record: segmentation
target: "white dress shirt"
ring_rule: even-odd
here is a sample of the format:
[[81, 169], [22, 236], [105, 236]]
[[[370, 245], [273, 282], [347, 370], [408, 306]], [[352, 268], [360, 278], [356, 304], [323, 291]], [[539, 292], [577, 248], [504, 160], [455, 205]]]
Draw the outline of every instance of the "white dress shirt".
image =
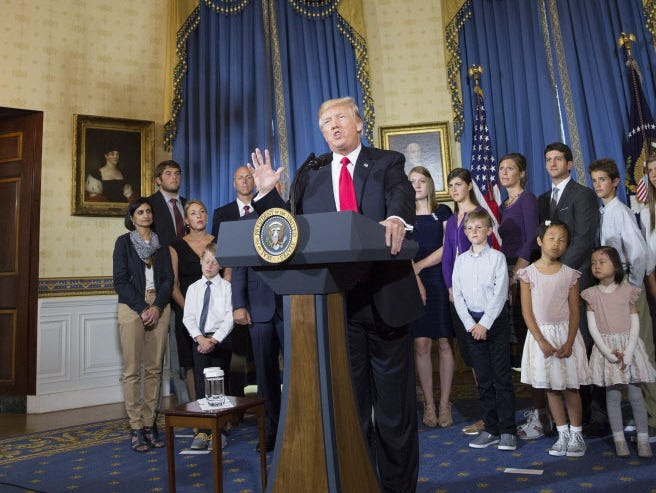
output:
[[459, 317], [467, 331], [470, 332], [476, 323], [469, 312], [484, 313], [478, 323], [489, 330], [503, 308], [508, 295], [508, 269], [505, 257], [502, 253], [485, 245], [480, 252], [474, 253], [472, 248], [456, 257], [452, 279], [452, 284], [454, 304]]
[[628, 282], [633, 286], [641, 288], [646, 274], [650, 256], [647, 245], [638, 225], [633, 212], [616, 197], [600, 208], [600, 245], [614, 247], [619, 253], [625, 272], [629, 272]]
[[236, 202], [238, 206], [240, 217], [242, 217], [245, 215], [244, 206], [248, 206], [250, 210], [249, 209], [249, 213], [250, 213], [254, 212], [254, 209], [251, 203], [252, 202], [247, 203], [243, 202], [239, 199], [237, 197]]
[[189, 286], [185, 298], [183, 322], [193, 340], [202, 334], [199, 328], [199, 323], [202, 310], [207, 281], [211, 281], [211, 294], [207, 317], [204, 329], [206, 335], [212, 337], [220, 343], [233, 329], [233, 313], [231, 297], [231, 284], [218, 275], [209, 280], [204, 276]]
[[557, 205], [561, 198], [563, 194], [565, 188], [571, 179], [571, 176], [568, 176], [559, 183], [556, 185], [552, 185], [552, 189], [551, 196], [553, 199], [553, 189], [557, 188], [558, 190], [558, 197], [557, 195], [556, 205]]

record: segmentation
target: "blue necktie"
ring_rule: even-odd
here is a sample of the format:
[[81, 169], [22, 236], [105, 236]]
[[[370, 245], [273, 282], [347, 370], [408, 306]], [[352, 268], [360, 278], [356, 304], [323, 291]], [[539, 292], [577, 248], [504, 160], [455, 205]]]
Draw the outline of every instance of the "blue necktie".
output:
[[204, 294], [203, 305], [200, 317], [199, 324], [199, 328], [203, 336], [205, 336], [205, 330], [204, 330], [207, 318], [209, 307], [211, 292], [211, 287], [212, 281], [206, 281], [207, 286]]

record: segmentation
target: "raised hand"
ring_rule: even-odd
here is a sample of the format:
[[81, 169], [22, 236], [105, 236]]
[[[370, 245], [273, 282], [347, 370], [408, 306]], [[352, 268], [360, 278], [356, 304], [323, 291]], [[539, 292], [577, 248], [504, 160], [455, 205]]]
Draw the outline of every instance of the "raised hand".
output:
[[263, 155], [260, 149], [256, 147], [255, 152], [251, 153], [252, 163], [247, 163], [247, 167], [252, 171], [254, 182], [256, 188], [260, 194], [265, 194], [272, 190], [279, 183], [281, 175], [285, 167], [283, 165], [274, 171], [271, 165], [270, 153], [266, 148]]

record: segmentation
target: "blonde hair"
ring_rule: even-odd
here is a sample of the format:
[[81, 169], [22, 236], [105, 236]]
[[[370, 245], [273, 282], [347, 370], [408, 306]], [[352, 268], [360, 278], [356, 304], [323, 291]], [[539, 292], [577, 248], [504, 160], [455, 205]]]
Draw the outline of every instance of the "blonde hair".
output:
[[414, 166], [408, 173], [408, 180], [414, 172], [423, 176], [427, 179], [428, 196], [427, 194], [428, 207], [431, 212], [434, 212], [438, 204], [435, 195], [435, 188], [434, 181], [428, 169], [422, 166]]
[[201, 258], [207, 253], [211, 254], [212, 256], [216, 257], [217, 245], [214, 241], [213, 241], [206, 245], [201, 254]]
[[340, 105], [344, 105], [348, 106], [352, 113], [354, 117], [357, 121], [362, 121], [360, 114], [359, 109], [353, 97], [348, 96], [348, 97], [337, 98], [324, 101], [319, 108], [318, 113], [318, 122], [320, 129], [322, 126], [321, 119], [321, 115], [326, 111], [332, 107]]
[[203, 202], [201, 200], [197, 199], [190, 199], [185, 203], [184, 208], [184, 217], [187, 217], [188, 213], [188, 209], [193, 205], [197, 205], [201, 206], [207, 213], [207, 208]]

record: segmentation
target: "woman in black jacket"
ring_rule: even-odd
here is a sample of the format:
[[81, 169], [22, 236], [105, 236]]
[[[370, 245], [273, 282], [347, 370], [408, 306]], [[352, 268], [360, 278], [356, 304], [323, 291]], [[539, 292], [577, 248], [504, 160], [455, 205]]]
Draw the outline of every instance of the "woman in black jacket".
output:
[[131, 448], [137, 452], [146, 452], [150, 447], [159, 448], [164, 446], [164, 442], [160, 439], [156, 424], [156, 412], [161, 384], [162, 364], [167, 342], [170, 313], [169, 301], [172, 292], [173, 278], [169, 249], [160, 246], [157, 234], [152, 230], [153, 220], [151, 205], [147, 198], [140, 198], [129, 204], [125, 222], [126, 227], [130, 232], [119, 237], [116, 242], [113, 257], [114, 286], [118, 296], [118, 325], [123, 364], [122, 380], [125, 405], [130, 424]]

